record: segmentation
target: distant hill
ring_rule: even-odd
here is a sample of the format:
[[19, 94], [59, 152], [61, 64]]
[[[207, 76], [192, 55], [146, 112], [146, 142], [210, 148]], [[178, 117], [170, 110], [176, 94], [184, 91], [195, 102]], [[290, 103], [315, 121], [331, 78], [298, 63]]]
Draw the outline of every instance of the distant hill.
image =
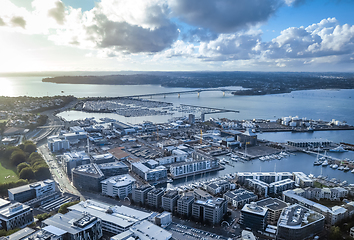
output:
[[82, 76], [58, 76], [50, 78], [45, 78], [41, 81], [46, 82], [73, 84], [93, 84], [116, 85], [133, 85], [154, 84], [169, 87], [202, 88], [212, 88], [230, 86], [240, 86], [251, 89], [249, 91], [235, 92], [239, 94], [251, 95], [258, 94], [283, 93], [297, 90], [320, 89], [354, 89], [354, 73], [309, 73], [287, 72], [143, 72], [143, 73], [124, 75]]

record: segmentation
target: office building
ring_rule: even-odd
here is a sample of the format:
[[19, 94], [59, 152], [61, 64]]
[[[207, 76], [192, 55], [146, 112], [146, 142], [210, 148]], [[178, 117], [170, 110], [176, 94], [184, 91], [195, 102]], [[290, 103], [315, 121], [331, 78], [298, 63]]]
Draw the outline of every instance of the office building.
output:
[[187, 194], [182, 196], [177, 200], [177, 213], [181, 216], [187, 217], [191, 216], [192, 212], [192, 205], [194, 202], [194, 196], [191, 194]]
[[143, 206], [146, 203], [148, 192], [152, 190], [154, 188], [151, 185], [147, 184], [139, 186], [133, 186], [132, 193], [132, 200], [136, 203], [141, 203]]
[[274, 225], [276, 225], [281, 214], [282, 210], [288, 206], [288, 204], [276, 198], [267, 198], [256, 202], [257, 205], [261, 207], [266, 208], [268, 211], [267, 224]]
[[198, 200], [206, 201], [206, 200], [214, 198], [210, 195], [210, 194], [200, 189], [195, 189], [193, 192], [195, 199]]
[[155, 218], [155, 224], [159, 226], [165, 227], [172, 223], [172, 214], [169, 212], [164, 211], [164, 212], [161, 213], [156, 216], [155, 216], [154, 220]]
[[162, 197], [164, 193], [164, 190], [161, 188], [156, 188], [158, 189], [154, 189], [148, 192], [147, 197], [147, 201], [148, 205], [155, 208], [156, 209], [158, 209], [162, 207]]
[[268, 212], [267, 209], [257, 205], [256, 203], [252, 202], [252, 203], [244, 205], [244, 206], [241, 211], [240, 224], [243, 228], [249, 228], [255, 231], [262, 231], [266, 228], [267, 222], [267, 216]]
[[65, 214], [61, 214], [59, 213], [47, 219], [42, 222], [42, 227], [47, 227], [55, 229], [59, 229], [65, 232], [63, 238], [63, 239], [78, 240], [99, 240], [102, 236], [102, 223], [100, 219], [87, 213], [83, 213], [76, 211], [71, 211]]
[[241, 188], [236, 190], [226, 192], [223, 196], [226, 201], [236, 208], [240, 208], [244, 206], [244, 205], [255, 201], [259, 198], [254, 193]]
[[47, 145], [50, 150], [50, 151], [55, 152], [59, 151], [64, 150], [70, 149], [70, 145], [69, 141], [65, 139], [59, 138], [59, 136], [49, 136], [47, 139]]
[[117, 197], [121, 199], [123, 199], [129, 195], [132, 191], [132, 186], [135, 182], [135, 179], [128, 174], [123, 174], [125, 175], [120, 175], [111, 177], [102, 181], [101, 180], [102, 190], [102, 194], [105, 195], [113, 197]]
[[46, 179], [48, 180], [40, 181], [26, 185], [14, 188], [8, 189], [8, 194], [10, 202], [11, 201], [24, 202], [28, 201], [32, 199], [41, 197], [55, 192], [55, 182], [50, 179]]
[[195, 123], [195, 115], [193, 114], [189, 114], [188, 123], [191, 125]]
[[282, 212], [278, 221], [276, 239], [283, 240], [297, 240], [310, 239], [322, 232], [324, 228], [325, 218], [323, 215], [306, 208], [295, 203], [294, 205], [284, 208]]
[[162, 208], [166, 211], [173, 212], [176, 210], [177, 206], [177, 201], [179, 197], [178, 191], [176, 190], [169, 190], [165, 192], [165, 193], [162, 197]]
[[216, 224], [220, 223], [224, 215], [226, 214], [227, 210], [227, 201], [221, 198], [218, 198], [214, 199], [209, 199], [205, 201], [200, 200], [196, 200], [192, 205], [192, 215], [195, 220], [202, 222], [207, 222], [211, 224]]
[[134, 239], [149, 240], [167, 240], [172, 239], [172, 235], [171, 233], [156, 225], [148, 221], [144, 220], [139, 223], [136, 224], [130, 228], [126, 231], [117, 235], [113, 236], [110, 240], [130, 240]]
[[17, 228], [22, 228], [32, 223], [34, 219], [33, 218], [33, 209], [28, 206], [24, 204], [16, 202], [12, 202], [2, 199], [0, 199], [0, 221], [1, 223], [0, 228], [6, 230], [6, 231]]
[[78, 151], [80, 152], [76, 152], [64, 153], [62, 159], [62, 165], [65, 171], [70, 178], [71, 176], [71, 170], [77, 167], [78, 166], [88, 164], [90, 163], [90, 157], [83, 151]]
[[98, 165], [94, 163], [89, 163], [91, 164], [80, 165], [82, 166], [77, 166], [76, 168], [72, 169], [72, 182], [75, 187], [80, 190], [90, 191], [97, 192], [101, 192], [101, 182], [105, 177]]
[[107, 154], [101, 154], [92, 156], [92, 162], [97, 164], [101, 164], [108, 163], [116, 161], [115, 160], [114, 156], [110, 153], [105, 153]]
[[147, 166], [141, 162], [131, 163], [132, 169], [133, 173], [134, 172], [138, 175], [143, 179], [149, 182], [154, 182], [162, 180], [167, 178], [167, 169], [163, 166], [157, 166], [157, 167], [152, 169]]
[[98, 166], [106, 178], [119, 175], [127, 174], [129, 170], [129, 167], [125, 164], [122, 162], [112, 162], [108, 163], [98, 164]]
[[110, 206], [106, 204], [90, 200], [86, 200], [85, 202], [81, 202], [75, 205], [69, 207], [68, 209], [72, 211], [77, 211], [81, 213], [87, 213], [98, 218], [102, 220], [102, 229], [107, 232], [111, 233], [116, 234], [123, 232], [127, 230], [132, 226], [140, 221], [148, 219], [151, 215], [151, 213], [148, 213], [124, 206]]

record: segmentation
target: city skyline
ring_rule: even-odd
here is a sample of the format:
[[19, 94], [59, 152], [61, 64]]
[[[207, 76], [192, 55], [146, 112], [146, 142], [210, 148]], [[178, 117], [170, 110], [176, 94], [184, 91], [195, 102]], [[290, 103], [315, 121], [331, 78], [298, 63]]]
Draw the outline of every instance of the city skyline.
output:
[[145, 0], [128, 1], [120, 0], [103, 0], [99, 1], [69, 0], [3, 0], [0, 9], [0, 51], [4, 60], [0, 68], [0, 72], [63, 71], [199, 71], [207, 70], [216, 71], [353, 71], [354, 64], [354, 20], [351, 15], [354, 8], [354, 2], [343, 0], [241, 0], [237, 1]]

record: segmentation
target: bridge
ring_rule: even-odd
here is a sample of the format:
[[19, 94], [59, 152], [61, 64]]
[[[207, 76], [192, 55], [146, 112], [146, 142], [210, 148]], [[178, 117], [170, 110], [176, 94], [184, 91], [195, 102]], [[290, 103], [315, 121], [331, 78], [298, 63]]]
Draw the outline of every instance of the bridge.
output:
[[164, 98], [168, 95], [177, 95], [179, 99], [180, 97], [180, 95], [183, 94], [188, 94], [197, 93], [198, 98], [199, 97], [201, 92], [212, 91], [220, 91], [224, 94], [222, 95], [225, 96], [225, 93], [228, 92], [233, 92], [237, 90], [235, 90], [229, 89], [211, 88], [209, 89], [200, 89], [184, 91], [167, 92], [161, 93], [143, 94], [127, 96], [125, 97], [132, 98], [138, 98], [151, 97], [151, 98], [154, 96], [164, 96]]

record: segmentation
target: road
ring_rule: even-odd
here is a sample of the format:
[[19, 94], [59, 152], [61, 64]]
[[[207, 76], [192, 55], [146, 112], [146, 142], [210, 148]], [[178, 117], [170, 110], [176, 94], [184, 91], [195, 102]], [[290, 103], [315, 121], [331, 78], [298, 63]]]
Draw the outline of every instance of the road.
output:
[[59, 166], [56, 160], [53, 156], [51, 152], [46, 145], [43, 145], [38, 148], [38, 151], [43, 157], [47, 163], [54, 180], [59, 184], [60, 191], [62, 192], [66, 192], [74, 194], [81, 197], [80, 198], [81, 200], [85, 200], [85, 199], [81, 194], [71, 183], [67, 176]]
[[40, 114], [49, 116], [45, 125], [47, 127], [38, 129], [38, 128], [28, 134], [25, 138], [35, 141], [39, 152], [43, 157], [47, 164], [52, 175], [54, 180], [59, 184], [59, 188], [61, 192], [66, 192], [74, 194], [79, 196], [83, 200], [85, 199], [75, 187], [71, 183], [66, 174], [59, 166], [54, 156], [48, 148], [46, 142], [47, 144], [46, 138], [49, 136], [58, 134], [61, 129], [60, 125], [66, 125], [59, 117], [55, 116], [55, 113], [59, 111], [64, 111], [70, 108], [75, 105], [77, 101], [73, 101], [61, 109], [46, 111]]

